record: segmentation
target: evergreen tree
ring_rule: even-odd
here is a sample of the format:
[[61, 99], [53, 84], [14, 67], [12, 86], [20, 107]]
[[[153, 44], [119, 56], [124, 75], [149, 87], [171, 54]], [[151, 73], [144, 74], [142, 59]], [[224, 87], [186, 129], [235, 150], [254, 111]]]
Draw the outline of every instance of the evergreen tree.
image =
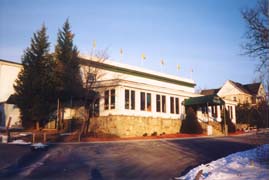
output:
[[40, 123], [47, 119], [49, 114], [54, 110], [56, 101], [55, 94], [55, 85], [54, 74], [53, 70], [54, 64], [52, 57], [49, 53], [49, 46], [48, 37], [46, 34], [46, 27], [43, 25], [40, 30], [36, 32], [31, 40], [31, 45], [24, 51], [24, 55], [22, 57], [22, 62], [23, 68], [19, 74], [14, 87], [15, 91], [14, 98], [15, 96], [16, 105], [20, 108], [22, 121], [24, 127], [33, 127], [36, 122]]
[[78, 55], [78, 51], [76, 47], [76, 46], [73, 45], [73, 41], [74, 35], [71, 31], [70, 29], [70, 25], [68, 19], [67, 19], [63, 26], [62, 30], [59, 30], [58, 35], [57, 44], [55, 48], [56, 70], [58, 82], [57, 86], [58, 98], [63, 102], [69, 101], [80, 96], [81, 95], [82, 85]]

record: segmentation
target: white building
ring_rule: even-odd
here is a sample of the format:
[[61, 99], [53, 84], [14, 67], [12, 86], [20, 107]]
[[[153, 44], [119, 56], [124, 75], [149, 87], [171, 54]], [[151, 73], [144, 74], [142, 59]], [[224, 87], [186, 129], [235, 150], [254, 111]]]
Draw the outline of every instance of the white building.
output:
[[18, 63], [2, 60], [0, 58], [0, 127], [6, 127], [8, 123], [9, 119], [11, 120], [9, 125], [11, 126], [9, 127], [16, 127], [21, 126], [20, 113], [19, 109], [13, 104], [9, 104], [7, 101], [11, 94], [15, 93], [13, 86], [22, 67], [22, 65]]
[[186, 98], [198, 96], [200, 95], [194, 93], [195, 82], [192, 80], [145, 69], [107, 60], [100, 63], [97, 59], [91, 60], [86, 57], [82, 57], [79, 64], [93, 67], [97, 67], [99, 76], [98, 80], [96, 84], [96, 88], [100, 94], [101, 99], [100, 100], [100, 116], [117, 115], [126, 115], [150, 117], [170, 118], [175, 119], [180, 119], [185, 112], [182, 103]]
[[[90, 131], [95, 133], [112, 134], [118, 136], [138, 136], [164, 133], [169, 134], [178, 133], [180, 129], [182, 121], [185, 115], [185, 107], [183, 102], [191, 97], [198, 97], [203, 95], [194, 93], [195, 82], [191, 79], [184, 78], [128, 65], [108, 60], [102, 61], [96, 58], [91, 58], [80, 55], [79, 62], [80, 60], [82, 78], [86, 83], [86, 72], [90, 72], [89, 80], [97, 80], [93, 88], [100, 94], [96, 101], [96, 109], [98, 116], [91, 119], [90, 126]], [[8, 119], [12, 118], [12, 125], [20, 123], [18, 108], [14, 105], [6, 103], [10, 95], [14, 93], [13, 85], [22, 67], [21, 64], [0, 60], [0, 77], [1, 117], [1, 125], [5, 126]], [[209, 106], [209, 116], [215, 121], [220, 121], [220, 107], [213, 108]], [[233, 103], [226, 102], [228, 109], [228, 105]]]
[[[160, 133], [178, 133], [180, 128], [181, 122], [185, 113], [185, 109], [182, 103], [186, 98], [198, 96], [200, 95], [194, 93], [195, 82], [193, 80], [179, 77], [145, 69], [107, 60], [101, 62], [94, 58], [90, 58], [81, 56], [80, 61], [80, 65], [88, 67], [94, 67], [98, 69], [98, 74], [92, 76], [99, 76], [98, 80], [95, 86], [100, 95], [99, 103], [99, 117], [91, 122], [92, 130], [99, 128], [102, 133], [113, 134], [121, 136], [133, 136], [147, 134], [149, 135], [155, 132]], [[162, 125], [167, 123], [175, 127], [169, 127]]]

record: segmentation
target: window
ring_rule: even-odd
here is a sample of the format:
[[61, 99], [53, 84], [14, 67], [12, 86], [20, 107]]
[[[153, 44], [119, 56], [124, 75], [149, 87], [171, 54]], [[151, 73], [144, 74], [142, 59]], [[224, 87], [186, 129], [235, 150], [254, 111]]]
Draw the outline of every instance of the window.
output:
[[125, 109], [130, 109], [134, 110], [135, 108], [135, 91], [133, 90], [129, 91], [131, 90], [125, 89]]
[[104, 94], [105, 94], [104, 97], [104, 109], [107, 110], [110, 108], [111, 109], [115, 109], [115, 89], [110, 89], [112, 90], [106, 90]]
[[96, 74], [93, 73], [89, 73], [88, 76], [88, 81], [86, 82], [91, 83], [95, 81], [96, 81]]
[[179, 98], [175, 98], [175, 101], [176, 105], [175, 103], [176, 109], [176, 114], [179, 114], [179, 106], [180, 108], [179, 103]]
[[115, 89], [113, 89], [111, 90], [110, 103], [110, 107], [111, 109], [115, 109]]
[[135, 108], [135, 92], [133, 89], [131, 92], [131, 109], [134, 110]]
[[161, 106], [161, 102], [160, 95], [156, 95], [156, 111], [159, 112], [161, 111], [161, 107], [159, 106]]
[[174, 114], [174, 97], [170, 97], [170, 113]]
[[164, 112], [165, 114], [166, 110], [166, 96], [162, 95], [162, 112]]
[[141, 92], [140, 95], [140, 109], [143, 111], [145, 111], [145, 92]]
[[125, 89], [125, 109], [129, 109], [129, 90], [127, 89]]
[[105, 100], [104, 104], [104, 108], [105, 110], [109, 109], [109, 90], [107, 90], [105, 91], [104, 102]]
[[233, 97], [233, 101], [237, 101], [236, 97]]
[[150, 113], [151, 109], [151, 94], [149, 93], [147, 93], [147, 111], [149, 111]]

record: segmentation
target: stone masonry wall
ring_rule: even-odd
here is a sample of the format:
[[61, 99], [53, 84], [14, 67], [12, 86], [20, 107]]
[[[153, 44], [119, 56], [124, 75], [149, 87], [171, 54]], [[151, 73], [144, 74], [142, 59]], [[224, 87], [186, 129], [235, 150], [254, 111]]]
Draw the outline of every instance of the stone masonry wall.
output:
[[179, 132], [181, 125], [181, 120], [177, 119], [167, 119], [161, 118], [143, 117], [129, 116], [117, 115], [111, 115], [109, 116], [104, 116], [98, 117], [91, 119], [89, 131], [98, 134], [98, 133], [114, 135], [121, 137], [128, 137], [143, 136], [146, 132], [147, 136], [149, 136], [154, 133], [156, 132], [157, 134], [158, 135], [163, 133], [168, 134], [174, 134]]

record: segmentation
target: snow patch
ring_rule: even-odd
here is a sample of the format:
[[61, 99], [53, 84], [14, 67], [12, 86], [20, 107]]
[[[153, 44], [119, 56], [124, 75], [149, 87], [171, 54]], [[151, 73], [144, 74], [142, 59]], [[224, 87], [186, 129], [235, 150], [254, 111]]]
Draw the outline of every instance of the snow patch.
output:
[[21, 144], [25, 145], [32, 144], [29, 142], [27, 142], [23, 140], [19, 139], [17, 140], [15, 140], [11, 142], [8, 143], [11, 144]]
[[207, 164], [203, 164], [193, 169], [187, 174], [181, 177], [177, 177], [174, 179], [179, 179], [190, 180], [195, 179], [200, 170], [200, 178], [198, 179], [205, 180], [231, 180], [238, 179], [242, 180], [251, 179], [262, 179], [267, 180], [269, 176], [269, 163], [268, 159], [269, 151], [269, 144], [260, 146], [254, 149], [249, 150], [232, 154], [226, 157], [211, 162]]
[[33, 149], [42, 149], [47, 147], [48, 145], [41, 143], [35, 143], [31, 145]]

